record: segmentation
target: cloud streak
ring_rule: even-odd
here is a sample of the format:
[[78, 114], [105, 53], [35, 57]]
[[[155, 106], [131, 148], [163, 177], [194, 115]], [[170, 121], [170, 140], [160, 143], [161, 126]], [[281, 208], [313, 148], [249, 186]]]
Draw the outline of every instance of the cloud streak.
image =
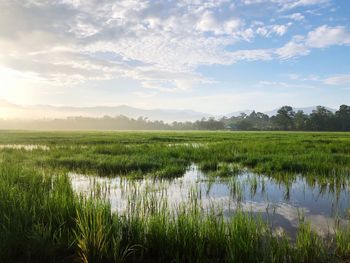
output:
[[296, 36], [289, 42], [282, 47], [277, 49], [276, 53], [280, 59], [288, 59], [309, 54], [312, 49], [326, 48], [331, 46], [335, 46], [350, 45], [350, 32], [347, 31], [345, 27], [341, 26], [332, 27], [327, 25], [322, 25], [314, 30], [309, 32], [306, 37], [302, 36]]

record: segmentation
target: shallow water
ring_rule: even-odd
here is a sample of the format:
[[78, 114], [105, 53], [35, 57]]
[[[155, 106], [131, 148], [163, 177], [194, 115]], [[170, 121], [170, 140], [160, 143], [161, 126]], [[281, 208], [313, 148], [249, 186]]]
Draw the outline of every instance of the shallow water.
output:
[[1, 144], [0, 147], [0, 149], [9, 149], [22, 150], [31, 151], [39, 149], [42, 150], [49, 150], [49, 147], [45, 145], [37, 145], [29, 144], [31, 145], [21, 144]]
[[169, 207], [175, 208], [180, 204], [196, 199], [203, 208], [209, 210], [222, 211], [226, 217], [230, 217], [238, 209], [249, 212], [255, 216], [260, 216], [270, 224], [274, 229], [283, 230], [293, 236], [296, 232], [301, 216], [310, 223], [312, 228], [321, 235], [333, 234], [335, 225], [344, 226], [348, 224], [347, 218], [350, 196], [347, 185], [336, 188], [332, 183], [322, 184], [315, 183], [311, 185], [303, 176], [296, 176], [290, 183], [283, 183], [271, 178], [246, 171], [234, 177], [228, 178], [215, 178], [207, 176], [199, 170], [196, 165], [191, 165], [182, 177], [174, 179], [153, 179], [129, 180], [121, 177], [109, 178], [70, 173], [73, 189], [78, 193], [92, 196], [101, 195], [110, 202], [113, 211], [122, 212], [126, 210], [131, 198], [135, 199], [144, 197], [145, 193], [154, 195], [158, 198], [166, 196]]
[[204, 147], [210, 145], [207, 143], [170, 143], [166, 145], [169, 147], [176, 147], [180, 146], [182, 147], [197, 148]]

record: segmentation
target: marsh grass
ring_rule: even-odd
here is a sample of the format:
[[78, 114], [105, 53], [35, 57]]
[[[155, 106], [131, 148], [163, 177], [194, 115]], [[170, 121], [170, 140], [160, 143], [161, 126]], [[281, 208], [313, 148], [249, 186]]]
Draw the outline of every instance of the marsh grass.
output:
[[248, 213], [237, 211], [233, 217], [228, 220], [221, 212], [203, 213], [203, 209], [197, 201], [197, 193], [195, 188], [189, 202], [180, 204], [173, 210], [168, 207], [166, 197], [159, 198], [151, 189], [142, 194], [142, 199], [136, 195], [130, 194], [128, 210], [122, 214], [112, 213], [109, 204], [103, 201], [104, 186], [95, 186], [103, 189], [94, 193], [93, 199], [74, 195], [68, 177], [64, 174], [53, 175], [41, 173], [35, 170], [21, 168], [13, 165], [2, 165], [0, 173], [0, 191], [1, 197], [0, 234], [1, 260], [10, 259], [14, 261], [39, 262], [164, 262], [326, 262], [349, 254], [349, 232], [336, 236], [334, 250], [326, 244], [325, 240], [312, 231], [307, 223], [301, 225], [295, 241], [291, 241], [286, 235], [276, 235], [263, 220], [252, 216]]
[[[211, 171], [221, 176], [237, 172], [245, 166], [255, 172], [267, 174], [274, 177], [283, 174], [293, 175], [298, 174], [314, 177], [341, 177], [350, 175], [350, 133], [263, 132], [259, 133], [249, 132], [236, 133], [232, 132], [19, 132], [0, 132], [0, 144], [7, 145], [37, 145], [49, 147], [49, 150], [44, 150], [39, 147], [29, 151], [21, 149], [0, 149], [1, 153], [15, 157], [28, 164], [43, 167], [64, 168], [84, 173], [93, 173], [106, 176], [139, 174], [162, 177], [178, 177], [184, 169], [193, 162], [198, 164], [203, 171]], [[234, 172], [227, 168], [234, 165]]]
[[[166, 195], [155, 194], [151, 186], [143, 193], [136, 187], [127, 188], [128, 201], [127, 210], [122, 213], [111, 213], [111, 206], [104, 198], [109, 189], [107, 185], [96, 184], [90, 195], [85, 196], [74, 194], [67, 172], [71, 170], [96, 173], [106, 176], [122, 175], [132, 177], [175, 177], [181, 175], [193, 161], [217, 177], [228, 176], [231, 191], [237, 198], [242, 197], [242, 183], [235, 179], [242, 167], [248, 167], [256, 172], [266, 173], [278, 180], [290, 182], [296, 174], [301, 174], [311, 184], [324, 185], [335, 190], [347, 186], [345, 177], [349, 175], [350, 151], [350, 135], [343, 133], [213, 133], [206, 132], [184, 133], [33, 133], [12, 133], [0, 132], [0, 144], [37, 144], [50, 146], [50, 150], [35, 149], [28, 151], [21, 149], [0, 149], [0, 262], [176, 262], [327, 262], [340, 260], [349, 256], [350, 230], [338, 230], [334, 238], [329, 241], [313, 232], [307, 222], [301, 222], [296, 239], [292, 240], [285, 234], [277, 235], [267, 223], [247, 212], [238, 211], [228, 220], [219, 209], [205, 211], [198, 199], [199, 189], [193, 188], [187, 203], [182, 203], [169, 208]], [[252, 192], [261, 183], [256, 178], [249, 183]], [[189, 146], [183, 143], [197, 143], [198, 147]], [[169, 147], [169, 143], [178, 145]]]
[[341, 257], [350, 258], [350, 226], [348, 226], [345, 228], [340, 226], [339, 221], [338, 219], [338, 224], [336, 225], [335, 238], [334, 236], [336, 247], [336, 254]]

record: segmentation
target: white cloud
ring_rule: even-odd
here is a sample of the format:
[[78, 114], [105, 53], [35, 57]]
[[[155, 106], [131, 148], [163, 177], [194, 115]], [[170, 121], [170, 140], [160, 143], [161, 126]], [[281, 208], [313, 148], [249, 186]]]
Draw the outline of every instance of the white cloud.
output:
[[343, 86], [350, 85], [350, 74], [337, 74], [326, 77], [324, 77], [317, 75], [312, 75], [314, 74], [304, 76], [296, 74], [289, 74], [288, 76], [290, 80], [292, 80], [302, 82], [306, 82], [311, 83], [309, 82], [317, 83], [321, 83], [326, 85], [339, 86]]
[[269, 32], [267, 28], [265, 27], [259, 27], [256, 29], [256, 33], [262, 36], [268, 36], [269, 34]]
[[305, 6], [309, 6], [325, 4], [329, 3], [329, 0], [241, 0], [244, 4], [248, 5], [261, 4], [267, 5], [268, 4], [277, 6], [280, 10], [281, 11], [283, 11], [299, 7]]
[[306, 46], [313, 48], [324, 48], [333, 45], [349, 45], [350, 43], [350, 33], [346, 31], [345, 27], [342, 26], [332, 27], [325, 25], [323, 25], [308, 33], [307, 37], [306, 42], [305, 41]]
[[299, 74], [291, 73], [292, 74], [288, 74], [288, 78], [291, 80], [297, 80], [301, 77], [300, 76]]
[[291, 59], [291, 58], [303, 55], [305, 55], [309, 54], [310, 50], [305, 46], [303, 39], [303, 37], [299, 36], [295, 36], [292, 41], [289, 42], [282, 47], [277, 49], [276, 51], [276, 55], [281, 59], [285, 60], [286, 59]]
[[350, 85], [350, 74], [338, 74], [340, 75], [336, 75], [323, 79], [323, 83], [329, 85]]
[[198, 22], [197, 23], [196, 28], [201, 31], [206, 32], [210, 31], [217, 32], [220, 25], [219, 24], [216, 20], [212, 12], [205, 12], [200, 18]]
[[292, 14], [283, 16], [283, 17], [297, 21], [301, 21], [305, 19], [304, 15], [303, 15], [300, 13], [294, 13]]
[[273, 59], [273, 50], [269, 49], [259, 49], [255, 50], [242, 50], [234, 52], [230, 54], [230, 64], [243, 60], [251, 61], [264, 60], [269, 60]]
[[216, 35], [231, 35], [233, 38], [234, 36], [238, 38], [241, 33], [242, 35], [242, 28], [243, 22], [238, 18], [232, 17], [225, 20], [219, 20], [212, 11], [205, 11], [200, 17], [196, 25], [196, 29], [202, 32], [211, 32], [215, 34]]
[[316, 48], [324, 48], [335, 45], [350, 45], [350, 32], [346, 31], [345, 27], [340, 26], [334, 27], [323, 25], [308, 33], [306, 37], [300, 36], [296, 36], [289, 42], [282, 47], [277, 49], [276, 52], [277, 56], [282, 59], [288, 59], [309, 54], [311, 49]]
[[273, 0], [271, 1], [279, 2], [282, 8], [282, 10], [292, 9], [298, 7], [304, 6], [319, 5], [324, 4], [329, 2], [329, 0]]
[[207, 11], [203, 13], [203, 14], [198, 21], [196, 25], [196, 29], [203, 32], [212, 32], [217, 35], [221, 35], [225, 34], [230, 35], [234, 35], [239, 34], [240, 30], [239, 30], [242, 23], [240, 19], [236, 18], [231, 18], [225, 21], [219, 21], [215, 16], [213, 12]]
[[282, 36], [287, 32], [287, 30], [288, 26], [284, 25], [275, 25], [272, 27], [272, 31], [276, 33], [277, 35]]
[[264, 37], [270, 37], [273, 35], [283, 36], [284, 35], [287, 33], [288, 29], [292, 24], [293, 23], [288, 23], [286, 24], [278, 24], [265, 26], [260, 24], [254, 24], [258, 26], [257, 27], [255, 31], [256, 33], [257, 34]]
[[260, 81], [257, 86], [260, 87], [270, 87], [287, 88], [301, 88], [314, 89], [315, 87], [316, 86], [306, 84], [298, 83], [287, 82], [273, 81]]

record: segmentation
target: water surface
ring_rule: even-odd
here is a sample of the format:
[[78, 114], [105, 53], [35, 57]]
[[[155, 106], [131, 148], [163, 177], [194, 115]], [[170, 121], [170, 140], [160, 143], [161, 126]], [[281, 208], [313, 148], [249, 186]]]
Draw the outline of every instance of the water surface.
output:
[[237, 209], [249, 212], [253, 215], [261, 217], [269, 223], [273, 228], [278, 230], [282, 229], [293, 236], [302, 217], [310, 223], [312, 228], [321, 235], [332, 234], [336, 225], [344, 226], [348, 224], [347, 217], [350, 197], [347, 183], [340, 186], [330, 182], [321, 184], [316, 182], [308, 182], [303, 176], [297, 176], [288, 183], [279, 181], [269, 177], [245, 171], [236, 176], [228, 178], [216, 178], [207, 176], [195, 165], [191, 165], [183, 176], [175, 179], [155, 179], [129, 180], [122, 177], [110, 178], [69, 173], [74, 191], [81, 194], [93, 196], [97, 193], [104, 196], [110, 202], [113, 211], [125, 212], [131, 198], [142, 198], [145, 193], [154, 195], [158, 198], [166, 197], [169, 207], [174, 209], [180, 204], [190, 202], [194, 197], [205, 210], [216, 210], [222, 212], [228, 218], [234, 214]]
[[9, 149], [22, 150], [31, 151], [40, 149], [41, 150], [49, 150], [49, 147], [45, 145], [23, 144], [0, 144], [0, 149]]

